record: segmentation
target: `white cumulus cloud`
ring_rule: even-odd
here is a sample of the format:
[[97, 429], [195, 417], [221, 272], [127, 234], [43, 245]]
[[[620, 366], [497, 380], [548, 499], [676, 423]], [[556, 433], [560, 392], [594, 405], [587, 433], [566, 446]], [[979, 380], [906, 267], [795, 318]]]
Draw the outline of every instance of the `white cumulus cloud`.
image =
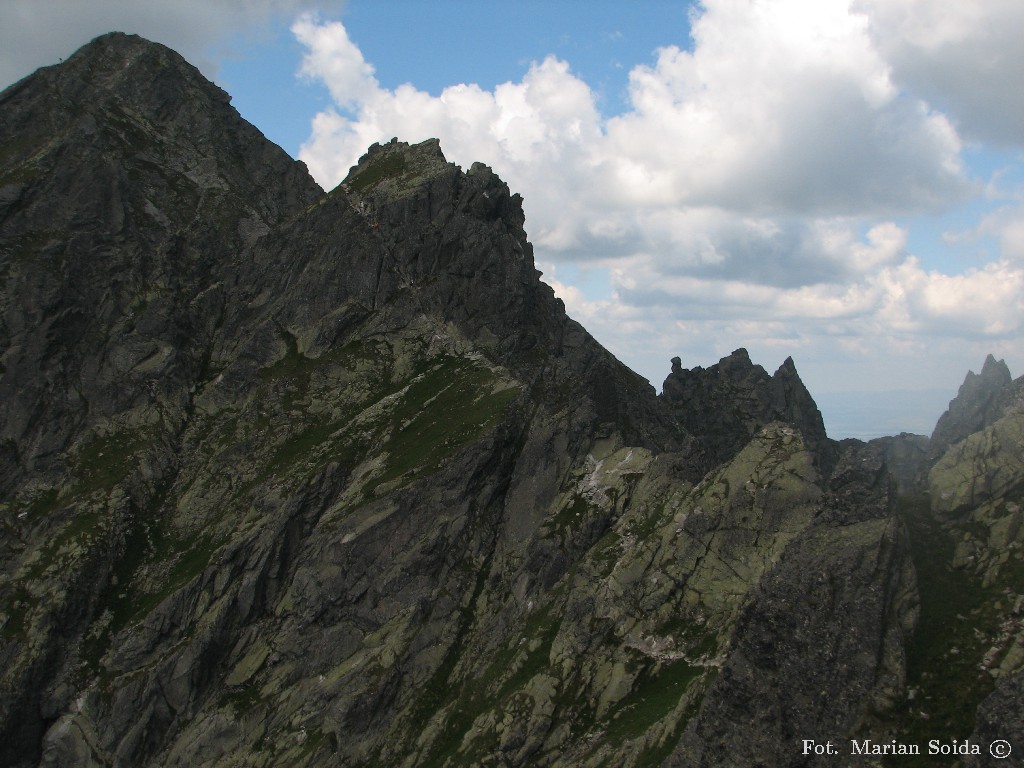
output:
[[1024, 68], [1024, 47], [1020, 44], [1024, 31], [1024, 4], [1016, 0], [960, 0], [948, 4], [929, 0], [857, 0], [857, 6], [870, 20], [870, 34], [890, 65], [896, 82], [920, 93], [948, 113], [967, 138], [1017, 147], [1024, 145], [1024, 90], [1019, 87]]
[[917, 99], [902, 97], [890, 80], [888, 67], [872, 46], [864, 17], [851, 12], [843, 0], [780, 0], [756, 4], [745, 0], [710, 1], [693, 23], [694, 51], [688, 52], [672, 46], [660, 50], [655, 67], [636, 67], [631, 74], [632, 111], [609, 121], [607, 155], [613, 168], [622, 170], [612, 178], [631, 192], [633, 199], [649, 203], [713, 204], [736, 210], [771, 212], [869, 213], [941, 206], [965, 193], [957, 135], [948, 122]]

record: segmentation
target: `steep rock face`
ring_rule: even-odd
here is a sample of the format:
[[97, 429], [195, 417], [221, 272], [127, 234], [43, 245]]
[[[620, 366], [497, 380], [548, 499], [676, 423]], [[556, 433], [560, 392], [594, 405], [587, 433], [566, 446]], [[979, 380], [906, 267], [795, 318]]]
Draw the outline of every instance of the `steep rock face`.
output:
[[[653, 387], [621, 365], [564, 312], [564, 305], [539, 278], [524, 228], [523, 200], [486, 166], [477, 162], [465, 173], [445, 160], [435, 139], [411, 148], [394, 140], [390, 144], [371, 147], [335, 193], [344, 195], [345, 204], [358, 214], [383, 251], [383, 259], [373, 264], [376, 279], [360, 297], [345, 297], [368, 306], [394, 304], [410, 293], [416, 298], [412, 311], [433, 316], [458, 327], [473, 344], [526, 380], [538, 380], [549, 394], [580, 378], [589, 393], [598, 423], [626, 425], [628, 442], [679, 447], [679, 430], [669, 415], [652, 399]], [[336, 224], [329, 214], [324, 221], [325, 236]], [[284, 248], [291, 248], [291, 233], [284, 234]]]
[[930, 439], [929, 453], [933, 463], [952, 445], [990, 425], [1001, 416], [1012, 396], [1011, 388], [1012, 382], [1010, 373], [1004, 361], [997, 361], [990, 353], [985, 360], [980, 374], [969, 371], [955, 398], [950, 402], [948, 410], [940, 417]]
[[953, 516], [979, 506], [993, 499], [1024, 493], [1024, 409], [1013, 410], [989, 426], [970, 435], [949, 448], [928, 474], [928, 483], [932, 509], [940, 515]]
[[842, 743], [853, 733], [863, 733], [879, 726], [879, 716], [905, 697], [905, 640], [912, 633], [917, 602], [914, 572], [905, 557], [905, 532], [890, 514], [890, 487], [881, 456], [873, 448], [851, 445], [844, 450], [812, 521], [787, 545], [780, 563], [761, 580], [735, 627], [730, 652], [702, 706], [666, 765], [680, 766], [803, 765], [806, 759], [796, 747], [801, 734], [815, 733], [814, 739]]
[[[997, 688], [979, 709], [979, 731], [992, 730], [1000, 715], [1011, 712], [1006, 703], [1007, 692], [1019, 686], [1024, 673], [1024, 406], [1011, 404], [1002, 417], [950, 447], [928, 473], [928, 488], [931, 512], [943, 522], [954, 542], [951, 564], [975, 585], [974, 601], [987, 626], [979, 633], [986, 641], [979, 649], [978, 667], [997, 682]], [[1006, 734], [1019, 733], [1012, 726]]]
[[[990, 353], [986, 358], [980, 374], [969, 371], [956, 396], [949, 403], [949, 408], [939, 418], [931, 437], [906, 433], [870, 440], [885, 451], [887, 466], [895, 479], [900, 495], [929, 493], [929, 472], [951, 451], [958, 452], [956, 457], [951, 457], [944, 463], [948, 467], [961, 463], [962, 474], [982, 469], [978, 466], [963, 465], [963, 452], [957, 444], [993, 425], [1011, 411], [1024, 406], [1024, 376], [1012, 381], [1005, 360], [996, 360]], [[972, 483], [984, 482], [982, 475], [971, 475]], [[948, 473], [940, 471], [951, 482], [956, 482]], [[940, 493], [950, 494], [949, 488], [944, 488]], [[940, 502], [936, 510], [944, 507]]]
[[[464, 171], [446, 162], [436, 141], [372, 146], [338, 189], [324, 195], [297, 164], [241, 120], [221, 93], [170, 50], [125, 35], [109, 35], [0, 94], [0, 263], [3, 273], [0, 457], [3, 465], [0, 591], [0, 763], [13, 766], [316, 766], [740, 764], [761, 747], [765, 765], [793, 765], [786, 735], [796, 726], [843, 738], [883, 711], [901, 691], [903, 641], [916, 613], [906, 536], [894, 517], [877, 451], [827, 443], [820, 417], [789, 360], [772, 378], [739, 353], [690, 382], [679, 368], [663, 398], [595, 342], [537, 277], [519, 198], [485, 165]], [[713, 729], [742, 710], [759, 725], [728, 742]], [[832, 704], [799, 697], [801, 687], [831, 691]]]
[[683, 369], [679, 358], [673, 358], [671, 372], [663, 385], [663, 397], [683, 426], [693, 434], [702, 438], [712, 461], [717, 462], [727, 460], [746, 444], [761, 427], [773, 421], [782, 421], [799, 429], [809, 443], [816, 448], [827, 446], [827, 438], [822, 418], [812, 398], [800, 379], [792, 359], [788, 358], [771, 377], [761, 366], [752, 363], [746, 350], [741, 348], [706, 370], [700, 367]]
[[[597, 345], [537, 278], [518, 200], [484, 165], [465, 173], [445, 162], [435, 143], [373, 147], [344, 187], [325, 197], [305, 173], [234, 114], [224, 95], [172, 52], [124, 35], [96, 40], [61, 68], [41, 72], [4, 93], [4, 140], [4, 420], [9, 556], [5, 561], [5, 670], [2, 726], [5, 762], [16, 764], [38, 751], [43, 730], [82, 689], [99, 694], [81, 713], [63, 716], [47, 738], [44, 760], [60, 765], [68, 754], [115, 763], [179, 759], [174, 734], [188, 741], [198, 729], [219, 744], [224, 707], [241, 695], [250, 707], [263, 634], [303, 665], [267, 682], [279, 694], [311, 671], [333, 669], [378, 628], [416, 608], [386, 653], [400, 701], [371, 704], [381, 693], [378, 666], [358, 670], [334, 705], [339, 717], [368, 706], [375, 716], [401, 710], [463, 630], [459, 607], [477, 587], [475, 570], [493, 562], [496, 584], [531, 591], [557, 577], [569, 561], [524, 553], [563, 477], [598, 436], [665, 448], [688, 443], [659, 407], [652, 388]], [[354, 605], [332, 620], [334, 646], [308, 631], [327, 605]], [[96, 674], [135, 683], [83, 689]], [[374, 730], [366, 748], [380, 748], [386, 731]], [[261, 735], [234, 734], [235, 750]]]
[[5, 117], [0, 133], [3, 148], [0, 205], [5, 288], [0, 341], [4, 349], [4, 375], [0, 384], [0, 441], [17, 445], [16, 469], [43, 469], [69, 448], [72, 432], [86, 420], [119, 415], [152, 396], [182, 405], [206, 363], [208, 345], [223, 302], [228, 269], [213, 256], [240, 252], [271, 227], [319, 197], [320, 190], [304, 170], [235, 114], [225, 95], [173, 52], [121, 34], [102, 38], [58, 68], [51, 68], [7, 89], [0, 98]]
[[[151, 503], [174, 473], [173, 455], [196, 382], [204, 376], [223, 297], [224, 274], [217, 269], [217, 254], [237, 253], [276, 222], [314, 200], [321, 192], [301, 167], [268, 142], [229, 107], [227, 96], [171, 51], [122, 35], [104, 37], [60, 67], [44, 70], [0, 94], [2, 157], [0, 170], [0, 247], [2, 258], [0, 437], [4, 458], [5, 576], [24, 568], [49, 575], [30, 590], [18, 580], [5, 632], [18, 639], [37, 621], [40, 632], [4, 666], [4, 696], [0, 700], [5, 762], [38, 739], [52, 708], [40, 698], [71, 656], [71, 642], [88, 620], [94, 595], [109, 576], [109, 562], [124, 550], [123, 521]], [[101, 519], [122, 521], [118, 527], [81, 540], [71, 531], [86, 533]], [[130, 491], [103, 493], [134, 472], [139, 478]], [[49, 557], [68, 549], [68, 560]]]
[[1024, 376], [1012, 381], [1005, 361], [997, 361], [990, 353], [984, 362], [981, 374], [969, 371], [955, 398], [950, 401], [948, 409], [939, 417], [930, 439], [924, 436], [905, 433], [876, 439], [871, 442], [882, 447], [886, 454], [888, 467], [896, 480], [901, 495], [928, 492], [928, 473], [952, 447], [974, 434], [992, 425], [1006, 414], [1010, 409], [1024, 405]]

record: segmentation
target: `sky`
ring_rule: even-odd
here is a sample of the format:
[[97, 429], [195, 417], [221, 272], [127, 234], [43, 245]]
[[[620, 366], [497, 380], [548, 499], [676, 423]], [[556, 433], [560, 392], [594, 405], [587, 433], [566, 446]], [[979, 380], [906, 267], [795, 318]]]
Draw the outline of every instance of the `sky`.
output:
[[869, 437], [906, 431], [928, 434], [969, 370], [978, 371], [989, 352], [1024, 374], [1024, 86], [1024, 3], [1016, 0], [761, 0], [534, 2], [363, 0], [312, 3], [304, 0], [133, 0], [0, 0], [0, 87], [68, 55], [94, 36], [113, 29], [140, 34], [176, 49], [231, 94], [239, 113], [306, 166], [325, 190], [334, 187], [372, 142], [439, 140], [447, 158], [466, 169], [477, 160], [488, 164], [525, 200], [526, 226], [538, 267], [577, 321], [659, 390], [675, 355], [684, 367], [709, 366], [741, 346], [770, 373], [791, 355], [834, 437]]

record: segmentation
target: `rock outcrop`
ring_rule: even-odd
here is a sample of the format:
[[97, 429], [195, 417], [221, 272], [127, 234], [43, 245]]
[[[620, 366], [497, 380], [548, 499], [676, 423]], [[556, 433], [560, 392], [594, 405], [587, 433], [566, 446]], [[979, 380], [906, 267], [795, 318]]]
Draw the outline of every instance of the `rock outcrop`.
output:
[[741, 348], [708, 369], [699, 368], [683, 369], [679, 358], [672, 359], [672, 371], [663, 384], [663, 397], [681, 424], [691, 433], [701, 438], [711, 460], [716, 463], [727, 460], [736, 454], [760, 428], [773, 421], [781, 421], [798, 429], [814, 450], [827, 446], [827, 437], [822, 418], [813, 399], [801, 381], [792, 358], [787, 358], [771, 377], [761, 366], [752, 363], [746, 350]]
[[1013, 398], [1013, 383], [1009, 370], [1004, 361], [997, 361], [990, 353], [985, 360], [980, 374], [969, 371], [955, 398], [950, 401], [948, 409], [939, 419], [929, 441], [929, 454], [931, 462], [937, 461], [950, 446], [989, 426], [1003, 414]]
[[939, 417], [931, 437], [907, 433], [874, 439], [870, 442], [884, 449], [888, 468], [896, 481], [900, 494], [928, 493], [928, 473], [943, 457], [951, 447], [992, 425], [1014, 408], [1024, 407], [1024, 376], [1013, 381], [1005, 361], [997, 361], [990, 353], [985, 360], [980, 374], [969, 371], [955, 398], [950, 401], [948, 409]]
[[813, 739], [847, 745], [850, 734], [867, 732], [879, 727], [878, 716], [906, 698], [905, 642], [913, 632], [917, 601], [915, 575], [906, 555], [905, 531], [890, 515], [890, 486], [881, 456], [871, 448], [848, 446], [840, 460], [809, 525], [789, 542], [778, 566], [766, 573], [738, 621], [730, 643], [730, 651], [702, 706], [665, 766], [802, 765], [801, 734], [814, 734]]
[[1024, 409], [1012, 410], [989, 426], [973, 433], [951, 446], [929, 472], [928, 483], [932, 509], [940, 515], [952, 516], [966, 512], [992, 500], [1024, 494]]

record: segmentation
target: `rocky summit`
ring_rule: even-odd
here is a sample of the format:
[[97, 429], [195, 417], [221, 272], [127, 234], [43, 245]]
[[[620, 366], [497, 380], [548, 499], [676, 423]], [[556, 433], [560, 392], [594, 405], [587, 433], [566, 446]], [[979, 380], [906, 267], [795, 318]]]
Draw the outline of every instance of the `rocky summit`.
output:
[[[967, 382], [932, 438], [832, 442], [791, 358], [771, 377], [741, 349], [704, 371], [674, 360], [660, 396], [570, 319], [535, 267], [520, 198], [485, 164], [464, 170], [446, 161], [438, 142], [374, 144], [331, 193], [235, 112], [228, 96], [172, 51], [136, 37], [110, 33], [0, 93], [0, 765], [21, 767], [238, 766], [756, 766], [857, 765], [850, 742], [921, 744], [927, 765], [955, 764], [962, 756], [926, 757], [929, 739], [983, 742], [980, 766], [995, 738], [1024, 755], [1023, 388], [993, 363]], [[814, 757], [831, 743], [839, 757]]]

